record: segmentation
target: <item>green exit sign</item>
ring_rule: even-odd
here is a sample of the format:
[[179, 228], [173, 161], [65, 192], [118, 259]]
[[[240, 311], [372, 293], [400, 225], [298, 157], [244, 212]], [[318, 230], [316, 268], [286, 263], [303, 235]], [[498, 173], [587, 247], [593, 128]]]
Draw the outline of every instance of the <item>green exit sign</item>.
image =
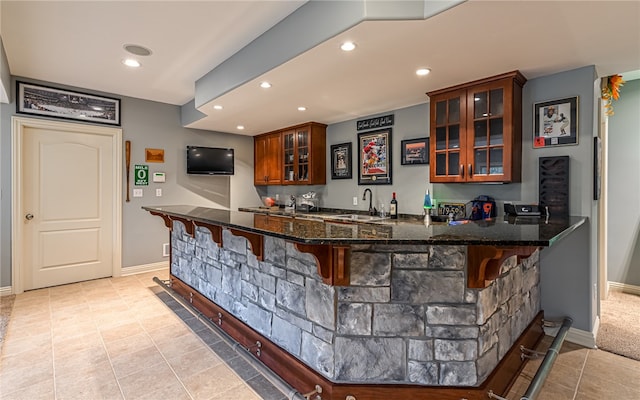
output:
[[149, 169], [148, 165], [135, 165], [134, 167], [135, 179], [135, 183], [133, 183], [137, 186], [147, 186], [149, 183]]

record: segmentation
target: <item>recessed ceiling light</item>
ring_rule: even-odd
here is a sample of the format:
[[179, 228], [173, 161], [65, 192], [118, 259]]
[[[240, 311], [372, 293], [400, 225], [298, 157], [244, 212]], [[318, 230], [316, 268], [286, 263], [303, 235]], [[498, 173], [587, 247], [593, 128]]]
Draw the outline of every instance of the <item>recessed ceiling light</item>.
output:
[[308, 109], [306, 108], [307, 107], [301, 106], [297, 108], [299, 112], [300, 111], [305, 111]]
[[340, 47], [342, 51], [350, 51], [354, 50], [356, 46], [355, 43], [351, 42], [352, 41], [349, 41], [342, 43]]
[[134, 59], [126, 59], [122, 61], [124, 65], [128, 66], [129, 67], [136, 68], [141, 66], [140, 62]]
[[152, 54], [151, 50], [143, 46], [134, 44], [126, 44], [122, 46], [126, 51], [132, 54], [139, 56], [148, 56]]
[[269, 82], [265, 81], [264, 81], [260, 83], [260, 87], [263, 88], [271, 88], [272, 86]]
[[215, 105], [212, 107], [216, 110], [222, 110], [223, 108], [223, 106], [219, 105]]
[[423, 76], [428, 75], [431, 71], [430, 69], [426, 68], [421, 68], [415, 71], [418, 76]]
[[242, 125], [238, 125], [237, 128], [239, 130], [243, 130], [246, 128]]

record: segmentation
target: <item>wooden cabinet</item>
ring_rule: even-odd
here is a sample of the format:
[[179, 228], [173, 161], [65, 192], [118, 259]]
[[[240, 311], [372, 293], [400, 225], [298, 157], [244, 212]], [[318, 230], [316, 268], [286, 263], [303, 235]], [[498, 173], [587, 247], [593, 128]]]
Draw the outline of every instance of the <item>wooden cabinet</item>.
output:
[[313, 122], [304, 124], [295, 126], [257, 136], [254, 139], [255, 148], [254, 165], [254, 185], [293, 185], [326, 184], [326, 125]]
[[284, 173], [283, 178], [283, 184], [326, 184], [326, 125], [315, 123], [310, 123], [304, 125], [293, 127], [283, 132], [283, 153], [284, 157], [283, 164]]
[[271, 133], [254, 137], [254, 185], [274, 185], [282, 183], [282, 138], [280, 132]]
[[519, 182], [521, 177], [522, 129], [522, 87], [527, 80], [517, 71], [427, 93], [430, 98], [430, 181], [438, 183], [451, 182]]

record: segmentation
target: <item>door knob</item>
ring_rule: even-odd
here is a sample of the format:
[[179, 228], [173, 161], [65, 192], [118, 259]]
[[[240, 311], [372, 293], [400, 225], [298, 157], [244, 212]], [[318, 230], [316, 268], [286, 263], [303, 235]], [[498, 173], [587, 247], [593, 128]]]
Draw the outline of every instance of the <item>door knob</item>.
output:
[[34, 217], [34, 215], [29, 213], [30, 214], [28, 214], [24, 217], [28, 220], [32, 220]]

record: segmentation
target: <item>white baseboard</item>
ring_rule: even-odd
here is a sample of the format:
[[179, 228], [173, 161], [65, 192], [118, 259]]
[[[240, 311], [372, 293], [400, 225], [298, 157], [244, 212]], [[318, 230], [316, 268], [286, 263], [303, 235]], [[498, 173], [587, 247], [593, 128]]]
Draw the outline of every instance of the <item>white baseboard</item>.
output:
[[0, 287], [0, 297], [5, 296], [7, 296], [13, 294], [12, 287], [13, 286], [7, 286], [3, 287]]
[[122, 268], [121, 272], [121, 276], [127, 276], [137, 274], [169, 268], [169, 261], [162, 261], [160, 262], [123, 268]]
[[632, 285], [616, 282], [609, 281], [608, 286], [610, 290], [621, 291], [627, 293], [638, 295], [640, 295], [640, 286]]
[[[570, 328], [565, 339], [566, 341], [570, 342], [589, 348], [596, 348], [596, 338], [600, 323], [599, 317], [596, 317], [593, 330], [592, 332], [582, 330], [574, 328]], [[545, 327], [544, 330], [547, 335], [555, 337], [559, 330], [559, 327]]]

